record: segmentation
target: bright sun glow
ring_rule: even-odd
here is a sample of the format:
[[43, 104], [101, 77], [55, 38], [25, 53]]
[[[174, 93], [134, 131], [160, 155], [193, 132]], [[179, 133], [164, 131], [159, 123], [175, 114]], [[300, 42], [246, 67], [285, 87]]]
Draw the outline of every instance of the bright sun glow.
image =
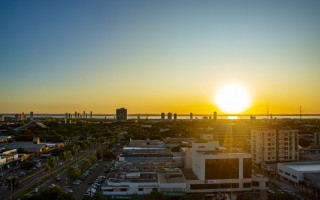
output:
[[243, 85], [239, 84], [230, 84], [225, 86], [224, 86], [218, 90], [217, 94], [216, 94], [214, 102], [218, 106], [220, 110], [226, 113], [230, 113], [235, 114], [240, 113], [244, 111], [249, 107], [251, 102], [251, 98], [249, 93]]

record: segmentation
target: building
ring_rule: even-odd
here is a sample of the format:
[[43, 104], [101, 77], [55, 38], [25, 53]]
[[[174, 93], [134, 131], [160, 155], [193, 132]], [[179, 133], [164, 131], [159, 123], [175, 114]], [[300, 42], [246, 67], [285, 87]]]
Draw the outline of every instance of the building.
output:
[[0, 115], [0, 121], [5, 121], [4, 116], [5, 115]]
[[110, 166], [110, 178], [103, 183], [101, 188], [102, 194], [109, 198], [118, 199], [144, 199], [144, 195], [150, 194], [153, 191], [158, 191], [170, 196], [183, 196], [186, 192], [186, 183], [182, 172], [176, 165], [173, 154], [170, 149], [166, 148], [165, 144], [159, 140], [134, 140], [124, 147], [122, 152], [119, 157], [118, 161], [115, 162], [114, 165]]
[[120, 121], [124, 121], [127, 120], [127, 109], [123, 108], [119, 108], [121, 109], [116, 109], [116, 120]]
[[65, 113], [65, 119], [68, 119], [69, 116], [68, 113]]
[[82, 119], [83, 118], [84, 119], [86, 115], [85, 111], [83, 111]]
[[319, 145], [320, 145], [320, 132], [314, 132], [314, 144]]
[[168, 116], [168, 120], [170, 120], [171, 122], [172, 118], [172, 113], [169, 112], [167, 115]]
[[174, 120], [177, 120], [177, 115], [178, 114], [174, 113]]
[[215, 110], [213, 119], [216, 120], [217, 120], [217, 112]]
[[251, 131], [251, 151], [253, 158], [253, 162], [259, 165], [264, 163], [268, 163], [288, 161], [294, 161], [299, 160], [298, 141], [298, 130], [280, 130], [264, 128], [256, 128]]
[[93, 114], [91, 110], [90, 115], [90, 119], [92, 119], [93, 118]]
[[186, 192], [186, 184], [182, 173], [180, 169], [176, 168], [177, 169], [168, 169], [162, 172], [123, 172], [117, 173], [114, 178], [110, 178], [103, 184], [101, 188], [102, 194], [106, 196], [111, 199], [145, 199], [144, 196], [151, 193], [153, 191], [157, 191], [162, 192], [166, 195], [171, 196], [184, 196]]
[[15, 121], [19, 121], [19, 114], [15, 114]]
[[190, 120], [194, 119], [193, 118], [193, 113], [190, 113]]
[[78, 115], [78, 113], [76, 111], [74, 117], [76, 119]]
[[161, 113], [161, 120], [164, 121], [165, 119], [165, 113]]
[[30, 112], [30, 117], [29, 115], [30, 121], [32, 121], [34, 120], [34, 113], [32, 112]]
[[235, 153], [231, 151], [225, 150], [219, 147], [219, 141], [194, 141], [192, 144], [192, 171], [187, 171], [185, 172], [187, 187], [187, 193], [200, 193], [206, 196], [216, 196], [221, 194], [225, 194], [230, 197], [235, 192], [249, 192], [253, 190], [258, 190], [267, 191], [267, 186], [268, 178], [263, 178], [262, 176], [252, 175], [252, 158], [251, 154], [245, 153]]

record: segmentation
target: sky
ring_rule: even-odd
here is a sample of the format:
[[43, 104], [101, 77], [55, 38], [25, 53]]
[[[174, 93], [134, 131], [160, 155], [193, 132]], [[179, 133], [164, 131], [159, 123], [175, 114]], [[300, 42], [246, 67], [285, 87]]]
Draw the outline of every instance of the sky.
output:
[[214, 112], [223, 113], [214, 102], [215, 95], [220, 88], [229, 83], [239, 83], [245, 86], [252, 98], [251, 105], [243, 114], [265, 114], [268, 106], [272, 114], [292, 114], [299, 113], [300, 104], [304, 114], [320, 114], [320, 0], [258, 1], [249, 0], [173, 1], [132, 1], [84, 0], [70, 1], [15, 0], [13, 1], [0, 1], [0, 113], [18, 113], [32, 111], [36, 113], [63, 113], [83, 110], [109, 114], [115, 113], [115, 108], [126, 107], [129, 113], [159, 113], [163, 112], [209, 114]]

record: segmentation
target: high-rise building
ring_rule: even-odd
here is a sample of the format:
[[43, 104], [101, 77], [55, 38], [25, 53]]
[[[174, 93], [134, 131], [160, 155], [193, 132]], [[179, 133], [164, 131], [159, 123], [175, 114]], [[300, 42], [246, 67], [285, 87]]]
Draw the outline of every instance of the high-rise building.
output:
[[77, 118], [80, 119], [80, 114], [79, 112]]
[[298, 141], [298, 130], [280, 130], [264, 128], [255, 129], [251, 130], [251, 153], [253, 157], [253, 162], [259, 165], [265, 163], [279, 162], [288, 161], [294, 161], [299, 160]]
[[116, 120], [121, 121], [127, 120], [127, 109], [123, 108], [119, 108], [121, 109], [116, 109]]
[[0, 121], [6, 121], [4, 119], [4, 115], [0, 115]]
[[161, 120], [164, 121], [165, 119], [165, 113], [161, 113]]
[[78, 115], [78, 113], [76, 111], [75, 114], [74, 118], [76, 119]]
[[320, 145], [320, 132], [314, 132], [314, 144], [319, 145]]
[[172, 120], [172, 113], [169, 112], [167, 115], [168, 115], [168, 120]]
[[91, 110], [90, 115], [90, 119], [92, 119], [93, 118], [93, 114]]
[[32, 121], [34, 120], [34, 114], [31, 110], [30, 115], [29, 117], [31, 122]]
[[86, 114], [84, 110], [83, 113], [82, 118], [85, 118]]
[[177, 120], [177, 115], [178, 114], [174, 113], [174, 120]]
[[15, 114], [15, 121], [19, 121], [20, 119], [19, 118], [19, 114]]
[[69, 113], [69, 119], [73, 118], [72, 117], [71, 113]]
[[69, 118], [68, 117], [68, 113], [65, 113], [65, 119]]
[[190, 120], [194, 119], [193, 118], [193, 113], [190, 113]]
[[213, 119], [216, 120], [217, 120], [217, 112], [215, 110]]

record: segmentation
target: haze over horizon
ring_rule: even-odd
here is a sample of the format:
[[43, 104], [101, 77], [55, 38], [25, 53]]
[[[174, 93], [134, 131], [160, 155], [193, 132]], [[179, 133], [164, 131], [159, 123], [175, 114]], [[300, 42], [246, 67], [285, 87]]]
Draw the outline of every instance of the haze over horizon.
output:
[[241, 114], [265, 114], [269, 105], [269, 113], [278, 114], [298, 114], [300, 104], [304, 114], [320, 114], [320, 82], [320, 1], [275, 1], [261, 2], [245, 0], [241, 1], [116, 1], [35, 1], [0, 1], [0, 113], [18, 113], [32, 111], [36, 113], [57, 113], [91, 111], [95, 113], [115, 113], [115, 108], [126, 107], [129, 114], [170, 112], [181, 114], [211, 114], [214, 110], [223, 113], [213, 101], [218, 89], [229, 83], [243, 84], [251, 95], [251, 106]]

